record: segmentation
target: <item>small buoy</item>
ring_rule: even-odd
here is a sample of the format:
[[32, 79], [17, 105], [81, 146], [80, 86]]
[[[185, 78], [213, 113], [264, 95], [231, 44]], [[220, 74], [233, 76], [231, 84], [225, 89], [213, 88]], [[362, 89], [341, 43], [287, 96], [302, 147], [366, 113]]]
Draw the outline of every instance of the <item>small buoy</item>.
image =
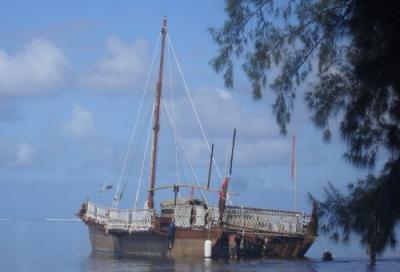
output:
[[204, 257], [207, 258], [211, 258], [212, 254], [212, 244], [211, 240], [206, 240], [204, 243]]
[[333, 261], [333, 255], [330, 251], [326, 251], [324, 252], [323, 253], [322, 260], [325, 261]]

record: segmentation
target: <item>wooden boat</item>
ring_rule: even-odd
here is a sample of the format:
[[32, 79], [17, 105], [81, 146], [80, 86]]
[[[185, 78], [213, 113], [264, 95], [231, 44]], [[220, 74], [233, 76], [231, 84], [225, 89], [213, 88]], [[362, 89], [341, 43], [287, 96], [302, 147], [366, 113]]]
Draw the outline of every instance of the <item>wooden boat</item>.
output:
[[[174, 184], [156, 188], [156, 175], [158, 140], [158, 136], [160, 125], [160, 109], [163, 75], [164, 51], [167, 28], [167, 21], [164, 17], [161, 33], [162, 37], [160, 66], [155, 98], [153, 117], [151, 159], [148, 195], [145, 208], [121, 209], [117, 207], [104, 207], [88, 201], [82, 204], [79, 214], [80, 219], [88, 226], [91, 245], [94, 252], [106, 252], [119, 255], [130, 256], [189, 257], [197, 258], [210, 257], [217, 258], [230, 256], [229, 249], [229, 239], [233, 234], [238, 242], [235, 249], [238, 256], [265, 256], [290, 258], [303, 257], [316, 238], [317, 219], [315, 206], [311, 217], [302, 212], [277, 210], [227, 205], [228, 190], [230, 179], [229, 175], [224, 178], [220, 189], [209, 189], [209, 183], [206, 188], [198, 185]], [[203, 200], [195, 199], [177, 199], [177, 193], [183, 187], [190, 187], [207, 192], [218, 193], [219, 197], [218, 205], [213, 206]], [[155, 192], [161, 189], [173, 189], [174, 199], [161, 202], [161, 208], [158, 213], [154, 206], [154, 200]], [[232, 169], [233, 151], [236, 129], [233, 139], [230, 174]], [[211, 151], [210, 167], [212, 160], [212, 149]]]

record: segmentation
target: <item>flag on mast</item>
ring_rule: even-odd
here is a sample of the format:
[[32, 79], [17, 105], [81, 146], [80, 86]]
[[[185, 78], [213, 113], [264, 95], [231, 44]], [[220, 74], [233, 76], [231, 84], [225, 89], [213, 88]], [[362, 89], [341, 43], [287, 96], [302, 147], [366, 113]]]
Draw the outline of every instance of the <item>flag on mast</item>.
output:
[[291, 161], [291, 180], [294, 181], [295, 181], [296, 175], [296, 137], [295, 134], [292, 138], [292, 144]]

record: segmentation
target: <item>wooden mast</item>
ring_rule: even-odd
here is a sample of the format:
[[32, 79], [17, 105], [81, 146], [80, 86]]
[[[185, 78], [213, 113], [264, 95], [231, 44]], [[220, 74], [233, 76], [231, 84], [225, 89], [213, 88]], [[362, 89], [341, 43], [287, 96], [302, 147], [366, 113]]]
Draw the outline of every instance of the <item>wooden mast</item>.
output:
[[153, 116], [152, 141], [151, 160], [149, 182], [149, 186], [147, 204], [148, 208], [154, 209], [154, 191], [156, 176], [157, 157], [158, 145], [158, 136], [160, 125], [160, 109], [162, 86], [163, 70], [165, 41], [167, 29], [167, 19], [165, 16], [163, 20], [163, 25], [161, 30], [162, 38], [161, 50], [160, 59], [159, 73], [158, 80], [156, 88], [156, 93], [154, 109]]

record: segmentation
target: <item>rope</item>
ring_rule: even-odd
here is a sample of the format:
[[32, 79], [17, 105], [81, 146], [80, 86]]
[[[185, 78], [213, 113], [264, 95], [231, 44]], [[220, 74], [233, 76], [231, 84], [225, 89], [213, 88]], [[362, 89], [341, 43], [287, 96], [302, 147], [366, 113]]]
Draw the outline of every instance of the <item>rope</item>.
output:
[[[180, 66], [179, 62], [175, 53], [174, 47], [173, 47], [171, 39], [168, 33], [167, 34], [169, 38], [168, 41], [172, 50], [173, 55], [175, 59], [178, 69], [184, 85], [185, 90], [187, 94], [193, 110], [198, 123], [204, 140], [208, 149], [209, 153], [211, 153], [211, 148], [206, 136], [205, 131], [198, 115], [197, 110], [194, 103], [188, 88]], [[221, 180], [222, 180], [222, 176], [218, 167], [215, 161], [216, 160], [213, 160], [213, 164], [216, 169], [218, 175]]]
[[230, 159], [230, 150], [228, 149], [227, 148], [225, 161], [224, 168], [224, 175], [227, 176], [228, 171], [228, 167]]
[[[151, 127], [149, 124], [148, 129], [148, 133], [145, 147], [144, 152], [144, 154], [141, 166], [140, 175], [137, 189], [136, 194], [134, 206], [135, 209], [137, 206], [137, 205], [139, 194], [140, 189], [144, 174], [144, 167], [146, 159], [148, 153], [148, 149], [149, 141], [151, 133]], [[152, 121], [153, 117], [153, 110], [150, 118]], [[152, 123], [151, 121], [150, 123]]]
[[[224, 170], [224, 175], [227, 176], [228, 167], [230, 159], [230, 151], [228, 148], [225, 161]], [[229, 193], [227, 191], [226, 197], [226, 201], [229, 205], [233, 205], [233, 202], [231, 198]]]
[[[183, 151], [185, 157], [188, 163], [192, 174], [198, 186], [201, 186], [195, 173], [192, 165], [189, 159], [185, 148], [183, 144], [180, 136], [174, 124], [171, 124], [172, 128], [173, 126], [174, 131]], [[168, 109], [166, 108], [164, 103], [162, 101], [162, 106], [167, 115], [167, 118], [170, 122], [171, 118]], [[204, 201], [207, 203], [207, 201], [202, 191], [200, 189], [200, 193]]]
[[[120, 202], [122, 199], [122, 197], [126, 188], [127, 183], [131, 176], [133, 172], [140, 172], [135, 169], [135, 167], [136, 161], [138, 157], [139, 152], [140, 153], [138, 149], [135, 150], [137, 151], [133, 153], [132, 158], [130, 158], [131, 163], [128, 163], [127, 168], [128, 170], [125, 175], [126, 176], [124, 185], [122, 191], [121, 189], [120, 198]], [[139, 147], [143, 146], [142, 142], [145, 137], [147, 128], [150, 123], [146, 120], [150, 118], [148, 118], [143, 121], [143, 125], [139, 135], [140, 135], [140, 137], [136, 143], [137, 144], [133, 143], [133, 146]], [[149, 117], [151, 117], [151, 105], [145, 112], [144, 116]]]
[[136, 132], [136, 136], [133, 143], [133, 146], [136, 147], [135, 152], [132, 152], [132, 155], [130, 159], [130, 162], [128, 162], [127, 169], [129, 169], [126, 173], [127, 178], [129, 178], [132, 173], [136, 171], [137, 172], [135, 169], [136, 161], [137, 157], [142, 154], [139, 150], [139, 148], [143, 147], [146, 138], [148, 125], [149, 125], [149, 121], [151, 116], [151, 110], [152, 106], [151, 102], [148, 106], [144, 106], [142, 110], [142, 115], [141, 124], [139, 124]]
[[128, 144], [128, 148], [125, 157], [121, 173], [119, 179], [112, 207], [115, 208], [118, 206], [119, 202], [119, 192], [121, 183], [125, 170], [127, 162], [130, 152], [132, 146], [132, 142], [136, 132], [137, 125], [142, 108], [145, 95], [147, 92], [151, 73], [155, 61], [156, 53], [157, 50], [159, 45], [161, 34], [159, 34], [156, 46], [154, 50], [153, 55], [152, 61], [149, 69], [145, 83], [144, 90], [142, 94], [141, 99], [137, 113], [134, 125], [131, 134]]
[[114, 163], [112, 168], [111, 169], [110, 173], [107, 178], [104, 182], [102, 186], [100, 191], [101, 193], [105, 193], [106, 192], [106, 188], [103, 192], [103, 190], [107, 185], [109, 185], [107, 181], [111, 180], [112, 176], [113, 176], [114, 172], [116, 172], [117, 167], [122, 160], [123, 156], [122, 152], [121, 152], [118, 158]]
[[[173, 92], [172, 79], [172, 70], [171, 57], [171, 53], [170, 46], [167, 46], [168, 54], [168, 59], [169, 75], [170, 91], [172, 110], [172, 121], [175, 125], [176, 123], [175, 109]], [[179, 170], [180, 172], [180, 166], [179, 162], [177, 146], [176, 139], [174, 136], [174, 140], [175, 154], [176, 164], [177, 170], [176, 168], [177, 174], [177, 181], [179, 184], [180, 180], [180, 175]]]

